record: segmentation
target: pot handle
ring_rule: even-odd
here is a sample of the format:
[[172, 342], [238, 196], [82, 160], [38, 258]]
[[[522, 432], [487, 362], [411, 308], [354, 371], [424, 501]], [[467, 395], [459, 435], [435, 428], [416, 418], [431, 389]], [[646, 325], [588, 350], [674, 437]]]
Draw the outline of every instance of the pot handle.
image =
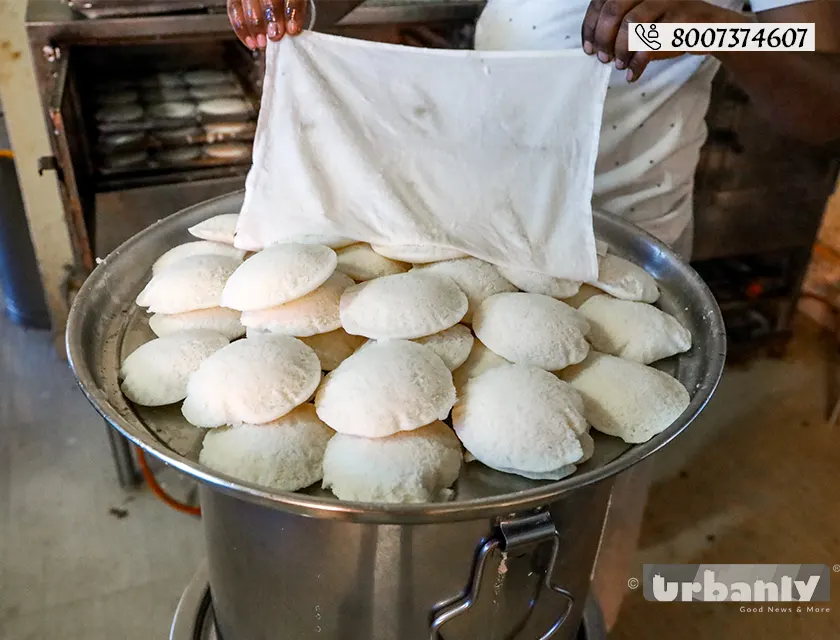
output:
[[[442, 640], [441, 627], [452, 619], [465, 613], [474, 605], [480, 595], [481, 586], [488, 557], [497, 549], [508, 552], [513, 552], [522, 547], [551, 541], [552, 548], [543, 578], [543, 583], [546, 588], [566, 598], [566, 606], [561, 614], [552, 625], [538, 640], [549, 640], [559, 630], [571, 611], [575, 600], [569, 592], [553, 582], [553, 574], [560, 546], [560, 537], [548, 511], [530, 516], [501, 522], [493, 536], [486, 540], [477, 551], [468, 586], [465, 592], [437, 605], [432, 613], [430, 640]], [[529, 603], [529, 616], [533, 609], [538, 598], [532, 598]]]

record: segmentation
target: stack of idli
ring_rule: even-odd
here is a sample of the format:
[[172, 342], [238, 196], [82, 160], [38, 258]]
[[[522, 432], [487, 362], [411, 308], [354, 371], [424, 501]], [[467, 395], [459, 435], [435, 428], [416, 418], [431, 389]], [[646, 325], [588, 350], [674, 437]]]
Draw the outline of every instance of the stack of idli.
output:
[[231, 477], [278, 490], [295, 491], [319, 482], [346, 501], [416, 503], [450, 499], [465, 458], [496, 470], [536, 480], [557, 480], [571, 474], [594, 454], [592, 430], [633, 443], [645, 442], [671, 425], [688, 405], [689, 395], [679, 381], [649, 365], [691, 349], [691, 335], [678, 320], [652, 305], [660, 297], [656, 281], [640, 267], [615, 255], [599, 243], [599, 278], [586, 284], [508, 266], [499, 267], [447, 247], [369, 245], [336, 235], [290, 236], [287, 242], [266, 247], [249, 257], [234, 245], [237, 217], [233, 214], [214, 217], [189, 229], [198, 240], [170, 249], [155, 262], [151, 279], [136, 301], [153, 314], [148, 323], [157, 337], [126, 357], [121, 370], [123, 392], [132, 402], [150, 407], [182, 402], [183, 417], [206, 431], [199, 462]]

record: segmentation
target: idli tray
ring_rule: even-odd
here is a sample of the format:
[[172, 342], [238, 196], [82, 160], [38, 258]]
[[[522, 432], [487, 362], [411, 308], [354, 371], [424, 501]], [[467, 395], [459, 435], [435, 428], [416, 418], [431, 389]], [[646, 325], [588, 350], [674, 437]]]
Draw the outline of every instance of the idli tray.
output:
[[[222, 71], [211, 69], [193, 69], [181, 72], [159, 73], [100, 85], [96, 93], [96, 107], [94, 118], [100, 135], [143, 131], [168, 130], [215, 123], [245, 122], [255, 120], [259, 106], [259, 97], [232, 71]], [[207, 74], [207, 81], [198, 83], [187, 82], [190, 77], [199, 78], [198, 74]]]
[[687, 352], [657, 363], [657, 367], [678, 378], [692, 396], [688, 408], [667, 429], [644, 444], [633, 445], [593, 431], [596, 454], [573, 474], [559, 481], [537, 481], [498, 472], [475, 462], [463, 465], [452, 502], [416, 504], [366, 504], [341, 501], [317, 485], [296, 493], [277, 491], [232, 478], [197, 463], [204, 431], [192, 426], [181, 416], [180, 405], [155, 408], [134, 406], [121, 394], [118, 376], [121, 360], [137, 347], [153, 338], [145, 311], [135, 305], [135, 298], [150, 278], [152, 263], [167, 250], [192, 239], [186, 229], [212, 216], [240, 211], [244, 192], [237, 192], [194, 206], [163, 219], [124, 243], [97, 266], [76, 297], [67, 323], [67, 354], [85, 394], [105, 419], [136, 444], [181, 471], [224, 492], [259, 503], [276, 505], [291, 512], [359, 521], [379, 521], [385, 516], [405, 522], [460, 520], [496, 514], [510, 508], [529, 508], [546, 504], [571, 491], [615, 475], [662, 448], [686, 428], [703, 409], [720, 379], [725, 359], [725, 331], [720, 311], [710, 292], [697, 273], [660, 242], [626, 221], [603, 213], [594, 213], [595, 235], [609, 245], [611, 252], [644, 267], [657, 281], [662, 294], [656, 306], [677, 318], [693, 335], [693, 347]]
[[145, 148], [117, 152], [101, 156], [98, 171], [101, 176], [108, 177], [128, 173], [174, 170], [180, 171], [220, 166], [250, 165], [252, 158], [252, 145], [250, 141], [244, 142], [230, 142], [163, 148]]

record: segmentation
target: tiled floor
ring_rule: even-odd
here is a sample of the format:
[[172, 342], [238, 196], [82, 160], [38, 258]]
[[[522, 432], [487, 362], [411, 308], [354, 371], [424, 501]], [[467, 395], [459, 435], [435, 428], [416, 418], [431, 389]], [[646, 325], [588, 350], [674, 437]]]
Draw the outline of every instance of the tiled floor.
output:
[[[143, 490], [126, 495], [116, 484], [102, 423], [77, 389], [69, 369], [53, 353], [47, 335], [24, 331], [0, 319], [0, 640], [144, 640], [165, 638], [179, 597], [201, 560], [203, 542], [199, 522], [168, 509]], [[808, 325], [801, 325], [791, 354], [783, 361], [758, 360], [747, 368], [729, 370], [714, 402], [695, 426], [657, 460], [661, 483], [652, 494], [638, 562], [840, 562], [840, 519], [838, 515], [840, 438], [823, 423], [825, 396], [824, 340]], [[821, 639], [840, 638], [840, 614], [802, 616], [741, 614], [731, 605], [652, 605], [635, 592], [628, 597], [613, 638], [642, 640], [678, 637], [686, 640]]]

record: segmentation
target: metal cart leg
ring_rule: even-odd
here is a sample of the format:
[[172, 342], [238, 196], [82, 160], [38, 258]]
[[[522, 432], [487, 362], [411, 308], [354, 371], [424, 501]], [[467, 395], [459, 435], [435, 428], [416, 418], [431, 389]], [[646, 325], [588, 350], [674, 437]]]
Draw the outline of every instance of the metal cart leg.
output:
[[119, 483], [122, 488], [131, 488], [137, 486], [140, 481], [140, 475], [136, 467], [129, 441], [115, 429], [106, 422], [106, 429], [112, 454], [116, 469]]

